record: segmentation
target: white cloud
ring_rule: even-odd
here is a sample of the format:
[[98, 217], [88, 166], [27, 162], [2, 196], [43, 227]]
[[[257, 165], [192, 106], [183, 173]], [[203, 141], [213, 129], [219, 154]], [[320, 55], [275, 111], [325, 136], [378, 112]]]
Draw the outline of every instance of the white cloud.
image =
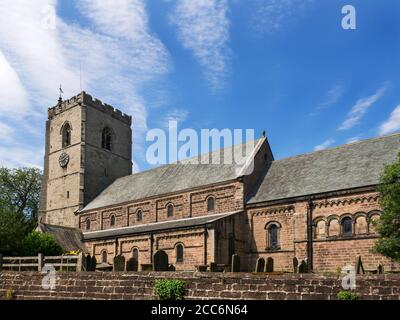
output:
[[338, 83], [327, 92], [325, 101], [321, 103], [318, 107], [318, 109], [323, 109], [328, 107], [338, 102], [339, 100], [342, 96], [344, 92], [344, 88], [343, 84], [339, 83]]
[[204, 69], [205, 78], [211, 86], [212, 90], [217, 91], [224, 87], [226, 78], [229, 71], [230, 50], [228, 46], [230, 22], [228, 18], [228, 2], [225, 0], [178, 0], [171, 18], [171, 23], [177, 26], [178, 30], [178, 36], [184, 48], [191, 50], [194, 56]]
[[254, 13], [252, 21], [251, 19], [253, 29], [261, 33], [272, 33], [277, 31], [281, 29], [285, 25], [289, 23], [289, 18], [302, 14], [308, 6], [314, 2], [314, 0], [257, 0], [255, 3], [255, 8]]
[[[8, 110], [12, 114], [16, 114], [20, 109], [23, 115], [31, 120], [28, 127], [21, 122], [15, 122], [17, 132], [22, 132], [27, 128], [44, 128], [44, 119], [46, 115], [46, 108], [56, 103], [58, 96], [58, 86], [62, 82], [65, 98], [77, 94], [80, 90], [80, 68], [82, 72], [82, 89], [134, 116], [134, 137], [143, 135], [147, 127], [147, 115], [146, 100], [140, 93], [147, 83], [159, 80], [170, 68], [169, 54], [159, 39], [150, 32], [145, 4], [144, 0], [99, 1], [79, 0], [74, 1], [82, 17], [88, 19], [86, 24], [70, 23], [57, 16], [55, 29], [44, 28], [42, 23], [44, 18], [44, 7], [51, 6], [57, 7], [58, 0], [1, 0], [0, 11], [5, 13], [0, 21], [0, 59], [0, 72], [0, 82], [6, 85], [0, 89], [0, 98], [7, 94], [16, 99], [6, 99], [0, 107]], [[141, 143], [135, 143], [136, 155], [141, 147]], [[16, 146], [14, 152], [24, 158], [19, 151], [23, 150]], [[38, 163], [43, 163], [41, 158]]]
[[2, 141], [4, 142], [8, 142], [12, 141], [12, 135], [14, 132], [14, 128], [5, 123], [0, 122], [0, 136]]
[[345, 121], [341, 125], [341, 126], [337, 129], [341, 131], [350, 129], [358, 124], [369, 108], [379, 100], [383, 95], [387, 89], [387, 85], [382, 86], [376, 93], [371, 96], [359, 99], [356, 103], [352, 108]]
[[170, 121], [175, 121], [179, 123], [180, 123], [184, 122], [187, 118], [189, 114], [190, 113], [186, 110], [180, 109], [174, 109], [167, 113], [166, 117], [165, 118], [166, 123], [168, 123]]
[[353, 143], [360, 141], [359, 137], [352, 137], [348, 139], [347, 139], [346, 143], [348, 144]]
[[42, 167], [44, 151], [43, 149], [39, 149], [26, 146], [16, 145], [12, 147], [5, 147], [0, 145], [0, 167], [6, 167], [10, 168], [21, 167], [35, 167], [40, 169], [44, 169]]
[[0, 51], [0, 113], [2, 117], [15, 116], [21, 116], [27, 110], [28, 106], [28, 95], [25, 89], [20, 80], [19, 76], [8, 62], [1, 50]]
[[331, 146], [335, 143], [335, 140], [331, 139], [327, 139], [329, 140], [324, 141], [322, 144], [315, 146], [314, 151], [320, 151], [326, 149]]
[[392, 112], [388, 120], [381, 124], [380, 128], [379, 129], [379, 134], [382, 135], [388, 134], [400, 130], [400, 105], [398, 105]]

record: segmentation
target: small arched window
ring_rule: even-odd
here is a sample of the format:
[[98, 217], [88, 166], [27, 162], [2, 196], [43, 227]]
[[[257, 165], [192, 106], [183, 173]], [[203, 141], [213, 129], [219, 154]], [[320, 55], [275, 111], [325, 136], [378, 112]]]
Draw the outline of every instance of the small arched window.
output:
[[267, 226], [267, 249], [272, 250], [278, 250], [280, 249], [279, 242], [279, 232], [280, 226], [276, 223], [272, 223]]
[[138, 210], [136, 214], [136, 218], [137, 222], [141, 222], [143, 219], [143, 214], [141, 210]]
[[110, 220], [110, 226], [115, 226], [115, 224], [116, 220], [115, 215], [111, 215]]
[[71, 145], [71, 127], [69, 123], [68, 122], [63, 126], [62, 131], [62, 146], [63, 148], [67, 147]]
[[167, 217], [172, 217], [174, 214], [174, 208], [172, 204], [169, 204], [167, 207]]
[[345, 236], [352, 236], [353, 234], [353, 226], [352, 219], [350, 217], [346, 217], [344, 218], [343, 218], [341, 223], [342, 227], [342, 235]]
[[178, 263], [182, 263], [184, 260], [184, 248], [182, 244], [178, 244], [176, 247], [176, 262]]
[[110, 128], [109, 127], [105, 127], [102, 132], [102, 148], [107, 150], [111, 151], [112, 143], [112, 132]]
[[139, 258], [139, 252], [138, 248], [133, 248], [132, 251], [132, 258], [136, 260], [137, 262]]
[[207, 211], [210, 212], [215, 210], [215, 198], [213, 197], [209, 197], [207, 200]]
[[101, 254], [101, 259], [102, 263], [107, 263], [107, 257], [108, 259], [107, 251], [105, 250], [103, 250]]
[[86, 227], [86, 230], [90, 230], [91, 226], [91, 220], [88, 218], [87, 218], [85, 223]]

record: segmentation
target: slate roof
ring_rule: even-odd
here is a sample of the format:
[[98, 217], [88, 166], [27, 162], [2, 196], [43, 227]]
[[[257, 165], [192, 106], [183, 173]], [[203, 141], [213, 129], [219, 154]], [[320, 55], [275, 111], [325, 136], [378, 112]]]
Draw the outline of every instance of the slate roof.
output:
[[[107, 206], [146, 198], [193, 188], [218, 183], [235, 179], [241, 175], [241, 170], [245, 166], [235, 164], [235, 161], [230, 161], [231, 164], [224, 164], [225, 154], [230, 155], [238, 162], [240, 156], [247, 154], [246, 161], [252, 156], [249, 150], [256, 151], [266, 139], [261, 137], [261, 139], [244, 143], [202, 155], [198, 157], [187, 159], [178, 163], [166, 165], [153, 169], [137, 173], [117, 179], [84, 208], [80, 211], [85, 211]], [[207, 164], [193, 164], [194, 160], [198, 160], [199, 163], [204, 163], [203, 159], [210, 159]]]
[[199, 226], [203, 226], [207, 224], [213, 223], [220, 220], [236, 214], [242, 211], [236, 211], [227, 213], [204, 216], [192, 218], [187, 218], [176, 220], [161, 222], [152, 223], [127, 227], [104, 230], [83, 233], [84, 240], [89, 240], [106, 238], [118, 236], [125, 236], [138, 234], [143, 233], [154, 232], [173, 229], [178, 229], [194, 227]]
[[65, 227], [39, 223], [38, 228], [41, 231], [53, 235], [56, 240], [61, 247], [66, 251], [80, 251], [85, 252], [87, 251], [82, 242], [83, 236], [80, 230], [78, 229]]
[[373, 186], [378, 184], [380, 176], [385, 165], [394, 162], [400, 150], [400, 133], [395, 134], [349, 144], [334, 148], [275, 161], [274, 160], [255, 195], [247, 203], [256, 203], [316, 194], [360, 187]]

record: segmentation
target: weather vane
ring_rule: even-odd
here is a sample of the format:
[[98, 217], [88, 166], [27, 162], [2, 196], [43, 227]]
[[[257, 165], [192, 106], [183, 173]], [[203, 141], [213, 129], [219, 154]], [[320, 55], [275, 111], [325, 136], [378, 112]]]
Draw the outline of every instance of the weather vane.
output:
[[60, 83], [59, 92], [60, 93], [59, 100], [60, 104], [62, 101], [62, 94], [64, 93], [62, 89], [62, 85]]

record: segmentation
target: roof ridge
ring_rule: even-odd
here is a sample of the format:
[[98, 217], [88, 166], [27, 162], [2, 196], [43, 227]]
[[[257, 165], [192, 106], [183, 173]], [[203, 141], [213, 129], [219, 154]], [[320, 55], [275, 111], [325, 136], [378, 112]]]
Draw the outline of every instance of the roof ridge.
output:
[[398, 132], [382, 136], [369, 138], [353, 142], [347, 143], [337, 146], [320, 150], [305, 153], [287, 157], [277, 160], [272, 161], [275, 162], [279, 162], [285, 160], [296, 158], [304, 156], [308, 156], [314, 154], [326, 152], [333, 150], [342, 148], [353, 145], [360, 144], [375, 140], [379, 140], [394, 136], [400, 136], [400, 131]]

